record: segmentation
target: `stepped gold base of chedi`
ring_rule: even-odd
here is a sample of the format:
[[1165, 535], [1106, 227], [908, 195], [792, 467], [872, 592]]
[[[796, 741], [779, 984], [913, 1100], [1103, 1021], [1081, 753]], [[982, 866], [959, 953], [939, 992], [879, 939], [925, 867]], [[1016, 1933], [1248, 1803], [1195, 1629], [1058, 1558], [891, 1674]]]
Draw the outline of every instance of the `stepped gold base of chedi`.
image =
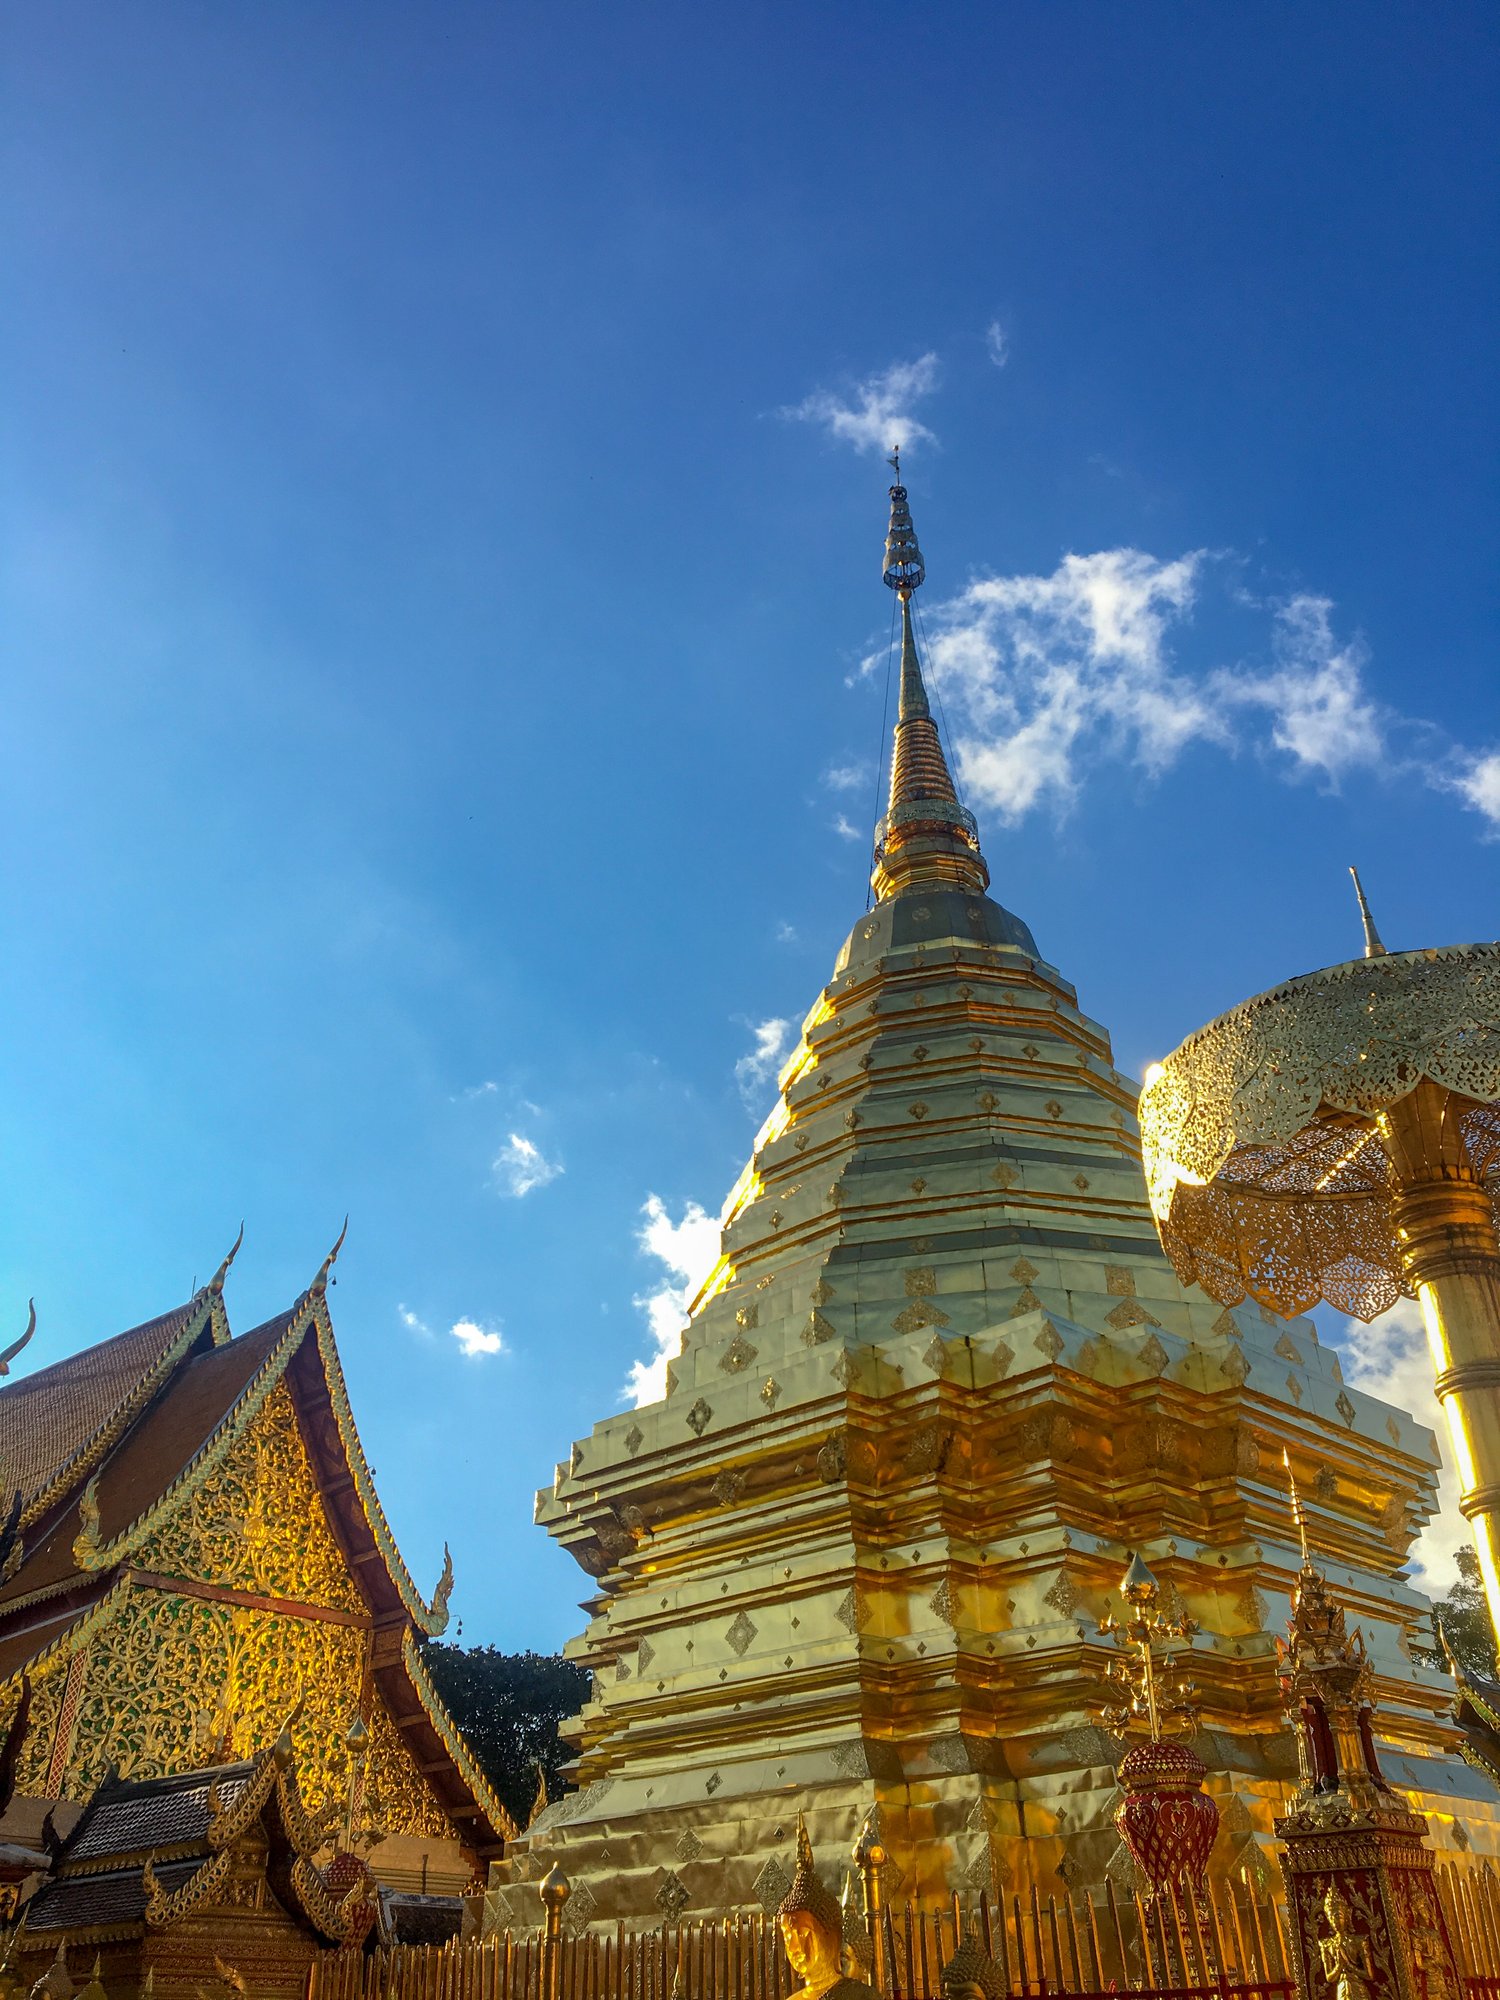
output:
[[720, 1262], [695, 1305], [662, 1402], [599, 1423], [538, 1499], [538, 1518], [596, 1581], [587, 1633], [568, 1650], [595, 1675], [591, 1700], [572, 1726], [579, 1790], [542, 1812], [499, 1870], [490, 1918], [532, 1920], [533, 1882], [559, 1861], [574, 1884], [568, 1916], [641, 1922], [779, 1900], [790, 1876], [799, 1808], [825, 1869], [841, 1866], [866, 1809], [881, 1806], [890, 1897], [1130, 1879], [1112, 1822], [1120, 1744], [1098, 1724], [1110, 1647], [1096, 1632], [1133, 1550], [1200, 1627], [1190, 1660], [1202, 1728], [1193, 1740], [1224, 1818], [1212, 1871], [1265, 1870], [1272, 1823], [1298, 1772], [1277, 1689], [1274, 1647], [1300, 1566], [1283, 1451], [1306, 1497], [1310, 1536], [1368, 1645], [1379, 1698], [1386, 1774], [1432, 1816], [1437, 1847], [1500, 1854], [1500, 1802], [1488, 1781], [1458, 1759], [1447, 1677], [1413, 1663], [1429, 1614], [1401, 1567], [1435, 1504], [1435, 1439], [1405, 1414], [1348, 1387], [1309, 1322], [1219, 1306], [1178, 1281], [1157, 1243], [1139, 1159], [1132, 1084], [1112, 1067], [1110, 1044], [1020, 921], [983, 892], [988, 876], [941, 759], [914, 782], [909, 730], [930, 764], [936, 734], [927, 718], [908, 615], [892, 801], [877, 854], [877, 906], [855, 925], [782, 1077], [780, 1099], [727, 1206]]

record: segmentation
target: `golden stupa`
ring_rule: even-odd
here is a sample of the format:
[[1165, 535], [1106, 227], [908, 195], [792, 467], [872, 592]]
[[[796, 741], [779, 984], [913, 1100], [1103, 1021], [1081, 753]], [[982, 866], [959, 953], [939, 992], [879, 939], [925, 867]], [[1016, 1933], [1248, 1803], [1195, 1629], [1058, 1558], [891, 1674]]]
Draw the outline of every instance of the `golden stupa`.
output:
[[1129, 1865], [1111, 1824], [1121, 1743], [1100, 1723], [1110, 1643], [1097, 1632], [1132, 1552], [1146, 1558], [1172, 1616], [1191, 1618], [1198, 1750], [1224, 1817], [1212, 1872], [1265, 1871], [1273, 1818], [1298, 1772], [1278, 1693], [1274, 1650], [1301, 1564], [1283, 1454], [1302, 1491], [1319, 1559], [1369, 1646], [1387, 1775], [1430, 1814], [1440, 1850], [1500, 1853], [1500, 1805], [1490, 1781], [1460, 1760], [1448, 1679], [1415, 1661], [1430, 1615], [1403, 1566], [1435, 1503], [1435, 1440], [1406, 1414], [1348, 1386], [1310, 1321], [1221, 1306], [1179, 1281], [1157, 1242], [1139, 1156], [1134, 1085], [1024, 922], [992, 898], [975, 822], [959, 801], [924, 687], [909, 600], [925, 576], [904, 488], [893, 485], [884, 577], [902, 602], [900, 693], [887, 812], [875, 832], [874, 907], [857, 921], [780, 1077], [780, 1097], [726, 1206], [720, 1258], [693, 1305], [663, 1401], [600, 1422], [538, 1497], [537, 1517], [594, 1581], [587, 1632], [568, 1649], [594, 1672], [592, 1699], [571, 1725], [578, 1790], [540, 1813], [496, 1874], [492, 1922], [556, 1861], [573, 1882], [568, 1918], [646, 1921], [779, 1900], [790, 1877], [798, 1809], [833, 1878], [868, 1807], [882, 1808], [889, 1895], [1094, 1884]]

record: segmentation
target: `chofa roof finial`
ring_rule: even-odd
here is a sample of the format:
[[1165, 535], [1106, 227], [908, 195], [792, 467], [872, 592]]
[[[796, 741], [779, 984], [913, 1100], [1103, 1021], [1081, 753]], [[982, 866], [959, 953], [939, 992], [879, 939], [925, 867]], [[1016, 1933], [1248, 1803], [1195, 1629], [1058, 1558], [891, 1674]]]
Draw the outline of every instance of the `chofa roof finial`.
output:
[[209, 1283], [208, 1289], [210, 1293], [217, 1295], [222, 1293], [227, 1275], [243, 1243], [245, 1226], [242, 1219], [237, 1237]]
[[29, 1301], [29, 1313], [27, 1325], [23, 1333], [17, 1340], [0, 1352], [0, 1378], [10, 1373], [10, 1364], [26, 1346], [34, 1334], [36, 1326], [36, 1312], [34, 1299]]
[[346, 1214], [343, 1226], [336, 1241], [324, 1261], [309, 1290], [311, 1296], [323, 1296], [330, 1281], [330, 1273], [347, 1235], [349, 1219]]
[[1364, 954], [1366, 958], [1388, 955], [1377, 929], [1361, 884], [1357, 868], [1351, 865], [1348, 870], [1353, 880], [1362, 921], [1365, 943]]

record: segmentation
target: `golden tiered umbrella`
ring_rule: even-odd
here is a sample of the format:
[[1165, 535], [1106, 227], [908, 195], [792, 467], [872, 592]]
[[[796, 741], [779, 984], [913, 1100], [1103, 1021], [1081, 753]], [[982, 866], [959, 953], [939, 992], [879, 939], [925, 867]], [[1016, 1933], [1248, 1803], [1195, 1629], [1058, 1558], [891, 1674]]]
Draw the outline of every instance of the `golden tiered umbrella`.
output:
[[1471, 1521], [1492, 1619], [1500, 1626], [1500, 1280], [1500, 943], [1387, 953], [1355, 877], [1367, 942], [1364, 958], [1296, 978], [1237, 1007], [1191, 1036], [1146, 1078], [1139, 1116], [1151, 1201], [1162, 1243], [1180, 1276], [1229, 1306], [1250, 1295], [1280, 1314], [1294, 1317], [1320, 1300], [1368, 1321], [1406, 1295], [1420, 1301], [1452, 1441], [1462, 1511]]

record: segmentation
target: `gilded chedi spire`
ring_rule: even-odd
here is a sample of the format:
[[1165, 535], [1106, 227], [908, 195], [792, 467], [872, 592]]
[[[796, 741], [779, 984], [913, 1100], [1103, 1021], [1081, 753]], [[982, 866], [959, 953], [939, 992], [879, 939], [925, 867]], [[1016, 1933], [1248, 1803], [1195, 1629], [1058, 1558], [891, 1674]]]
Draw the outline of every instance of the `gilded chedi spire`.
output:
[[890, 487], [891, 509], [883, 572], [884, 583], [896, 591], [901, 603], [902, 643], [898, 716], [895, 728], [887, 811], [876, 827], [873, 885], [878, 901], [928, 885], [946, 885], [971, 894], [984, 892], [989, 880], [974, 818], [960, 804], [925, 690], [912, 619], [911, 595], [925, 581], [925, 567], [912, 522], [906, 489], [899, 482], [899, 454], [890, 461], [897, 470], [898, 482]]

